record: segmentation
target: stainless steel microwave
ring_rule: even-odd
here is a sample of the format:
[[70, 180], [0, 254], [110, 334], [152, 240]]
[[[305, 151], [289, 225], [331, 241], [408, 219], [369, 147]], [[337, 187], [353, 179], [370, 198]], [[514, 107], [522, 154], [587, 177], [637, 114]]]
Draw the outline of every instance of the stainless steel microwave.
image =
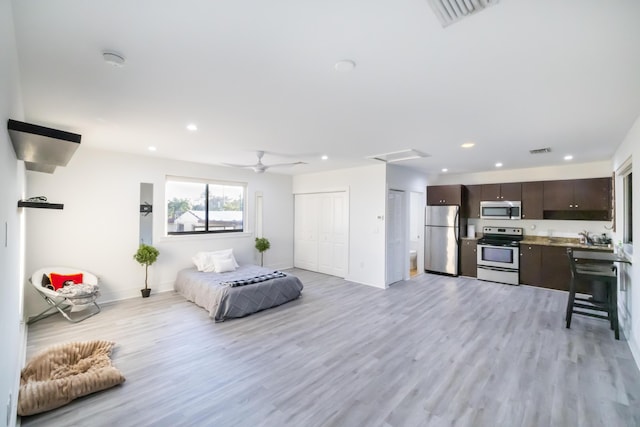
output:
[[485, 219], [521, 219], [521, 201], [482, 201], [480, 204], [480, 218]]

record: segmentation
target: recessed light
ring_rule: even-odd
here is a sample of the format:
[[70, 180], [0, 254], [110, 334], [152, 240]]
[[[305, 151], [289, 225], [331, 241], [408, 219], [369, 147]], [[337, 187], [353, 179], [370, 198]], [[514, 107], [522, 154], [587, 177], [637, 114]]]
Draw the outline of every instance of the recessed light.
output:
[[187, 131], [188, 130], [194, 132], [198, 130], [197, 124], [191, 123], [186, 126]]
[[324, 160], [328, 160], [328, 156], [326, 155], [322, 155], [321, 159]]
[[449, 171], [448, 170], [447, 168], [444, 168], [440, 171], [445, 172]]
[[564, 160], [568, 161], [573, 159], [573, 156], [571, 155], [566, 155], [565, 157], [564, 155]]
[[356, 63], [354, 61], [350, 60], [340, 60], [334, 64], [334, 68], [336, 71], [343, 72], [347, 72], [351, 71], [356, 67]]
[[475, 146], [475, 143], [471, 142], [466, 142], [461, 145], [462, 148], [470, 148]]
[[150, 151], [155, 152], [157, 149], [157, 147], [153, 146], [149, 146], [148, 149]]
[[495, 167], [499, 168], [503, 166], [503, 163], [499, 162], [495, 164]]

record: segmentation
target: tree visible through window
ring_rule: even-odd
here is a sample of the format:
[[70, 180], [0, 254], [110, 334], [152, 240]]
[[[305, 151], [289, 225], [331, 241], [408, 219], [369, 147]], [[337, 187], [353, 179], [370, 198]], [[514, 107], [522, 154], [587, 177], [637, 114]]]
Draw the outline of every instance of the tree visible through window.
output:
[[242, 232], [244, 228], [244, 205], [246, 185], [215, 182], [200, 182], [191, 180], [171, 179], [166, 180], [167, 219], [167, 232], [172, 235], [181, 234], [236, 232]]

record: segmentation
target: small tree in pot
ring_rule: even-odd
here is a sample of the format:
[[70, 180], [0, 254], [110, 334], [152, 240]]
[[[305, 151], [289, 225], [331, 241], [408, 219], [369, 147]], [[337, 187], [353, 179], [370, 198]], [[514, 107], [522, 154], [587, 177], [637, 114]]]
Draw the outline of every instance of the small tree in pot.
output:
[[255, 239], [255, 248], [260, 252], [261, 258], [261, 266], [263, 266], [263, 260], [264, 252], [270, 248], [270, 244], [269, 240], [263, 237], [261, 237]]
[[155, 263], [159, 255], [159, 251], [152, 246], [144, 244], [140, 244], [139, 248], [133, 257], [138, 263], [145, 266], [145, 288], [141, 289], [142, 297], [149, 297], [151, 289], [148, 286], [148, 267], [154, 263]]

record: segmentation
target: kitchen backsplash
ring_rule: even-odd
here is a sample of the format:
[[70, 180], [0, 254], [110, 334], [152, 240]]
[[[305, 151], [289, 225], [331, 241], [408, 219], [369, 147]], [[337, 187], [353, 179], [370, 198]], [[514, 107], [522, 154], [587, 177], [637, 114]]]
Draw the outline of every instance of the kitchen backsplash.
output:
[[569, 238], [580, 238], [580, 233], [586, 231], [591, 235], [601, 236], [604, 233], [611, 238], [612, 230], [611, 231], [612, 221], [575, 221], [553, 220], [497, 220], [469, 219], [467, 223], [475, 225], [476, 234], [482, 233], [482, 227], [489, 226], [522, 227], [525, 235], [526, 236], [556, 237]]

